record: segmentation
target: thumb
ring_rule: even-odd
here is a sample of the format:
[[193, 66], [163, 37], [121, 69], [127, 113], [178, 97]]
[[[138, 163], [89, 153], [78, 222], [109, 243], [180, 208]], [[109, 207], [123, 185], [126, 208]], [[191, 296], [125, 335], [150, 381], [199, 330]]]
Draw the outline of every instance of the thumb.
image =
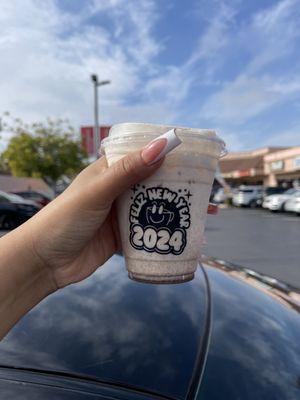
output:
[[164, 159], [164, 154], [162, 154], [168, 141], [164, 138], [162, 139], [158, 139], [151, 142], [143, 149], [129, 153], [118, 161], [106, 169], [101, 178], [100, 196], [103, 203], [110, 203], [123, 192], [135, 184], [144, 179], [145, 179], [155, 172], [161, 165]]

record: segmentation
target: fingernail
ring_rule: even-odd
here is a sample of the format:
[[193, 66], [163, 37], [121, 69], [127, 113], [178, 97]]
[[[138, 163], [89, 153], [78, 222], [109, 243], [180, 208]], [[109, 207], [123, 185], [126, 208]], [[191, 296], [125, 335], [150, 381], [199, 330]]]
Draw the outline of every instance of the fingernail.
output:
[[171, 151], [180, 144], [182, 143], [178, 136], [176, 134], [175, 129], [173, 129], [163, 134], [152, 141], [144, 148], [141, 155], [146, 164], [151, 165], [157, 162], [162, 159], [165, 155]]

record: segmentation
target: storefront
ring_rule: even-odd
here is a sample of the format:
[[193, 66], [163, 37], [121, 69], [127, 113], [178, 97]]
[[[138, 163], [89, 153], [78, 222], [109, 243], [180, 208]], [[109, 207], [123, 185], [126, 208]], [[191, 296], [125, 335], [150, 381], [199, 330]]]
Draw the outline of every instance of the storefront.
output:
[[222, 176], [231, 187], [236, 187], [243, 184], [246, 185], [263, 185], [265, 182], [267, 177], [264, 165], [264, 157], [269, 154], [278, 151], [278, 148], [263, 148], [252, 151], [233, 153], [229, 153], [227, 156], [220, 160], [220, 168]]
[[300, 186], [300, 146], [279, 151], [269, 154], [264, 157], [264, 165], [266, 178], [264, 183], [269, 186], [277, 186], [296, 187]]

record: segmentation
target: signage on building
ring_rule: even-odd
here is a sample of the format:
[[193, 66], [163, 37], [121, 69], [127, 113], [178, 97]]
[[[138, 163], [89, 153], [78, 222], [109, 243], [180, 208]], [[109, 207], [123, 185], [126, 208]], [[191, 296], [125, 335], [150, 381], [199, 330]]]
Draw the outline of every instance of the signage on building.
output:
[[[88, 155], [90, 156], [94, 155], [95, 151], [94, 150], [94, 127], [92, 126], [83, 126], [85, 127], [81, 127], [81, 132], [82, 144]], [[107, 137], [109, 132], [110, 126], [100, 126], [99, 129], [100, 143], [106, 137]]]
[[296, 169], [300, 169], [300, 155], [298, 158], [297, 156], [294, 160], [294, 166]]
[[282, 160], [278, 160], [278, 161], [271, 162], [270, 167], [271, 170], [274, 171], [283, 169], [284, 163]]
[[236, 171], [236, 177], [246, 177], [251, 176], [251, 170], [249, 169], [245, 170], [240, 170]]

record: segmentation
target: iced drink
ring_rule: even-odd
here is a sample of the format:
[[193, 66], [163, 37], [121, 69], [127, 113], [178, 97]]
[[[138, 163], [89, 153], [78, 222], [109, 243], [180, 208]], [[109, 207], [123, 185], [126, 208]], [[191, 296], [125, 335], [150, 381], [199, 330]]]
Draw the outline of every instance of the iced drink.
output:
[[[117, 201], [118, 217], [123, 253], [125, 257], [129, 277], [139, 281], [157, 283], [179, 283], [193, 279], [201, 253], [201, 248], [209, 198], [218, 160], [224, 152], [224, 142], [218, 137], [214, 131], [176, 127], [176, 133], [182, 141], [181, 145], [167, 155], [163, 164], [152, 176], [134, 186], [121, 195]], [[141, 148], [158, 136], [175, 127], [168, 126], [132, 123], [114, 125], [110, 131], [109, 137], [102, 142], [102, 150], [107, 158], [108, 165], [113, 164], [128, 153]]]

